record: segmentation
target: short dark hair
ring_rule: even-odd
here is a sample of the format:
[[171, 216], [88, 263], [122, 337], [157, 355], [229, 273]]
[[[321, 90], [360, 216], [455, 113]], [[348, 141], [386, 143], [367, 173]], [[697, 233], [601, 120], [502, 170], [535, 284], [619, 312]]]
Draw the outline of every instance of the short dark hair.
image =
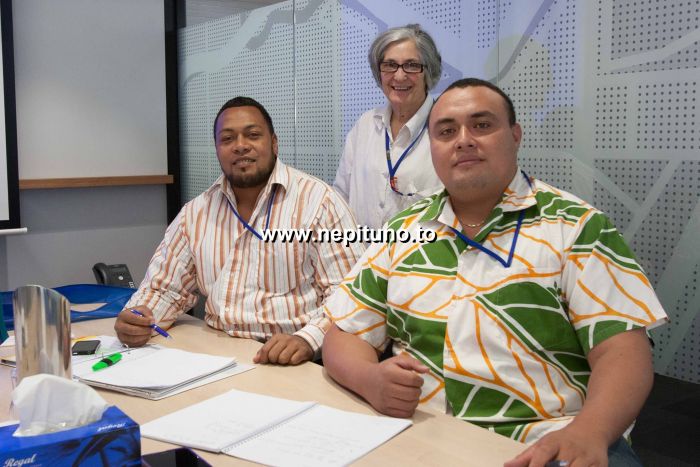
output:
[[458, 88], [476, 87], [477, 86], [486, 87], [492, 90], [501, 96], [505, 102], [510, 126], [516, 125], [516, 115], [513, 103], [509, 97], [499, 87], [488, 81], [477, 78], [464, 78], [454, 82], [448, 86], [438, 98], [436, 102], [447, 92], [453, 89]]
[[216, 126], [220, 115], [227, 109], [237, 107], [246, 107], [248, 106], [257, 108], [260, 111], [266, 122], [271, 135], [275, 134], [271, 117], [262, 104], [251, 97], [238, 96], [232, 99], [231, 99], [224, 104], [219, 111], [216, 116], [213, 129], [214, 134], [214, 138], [216, 141]]

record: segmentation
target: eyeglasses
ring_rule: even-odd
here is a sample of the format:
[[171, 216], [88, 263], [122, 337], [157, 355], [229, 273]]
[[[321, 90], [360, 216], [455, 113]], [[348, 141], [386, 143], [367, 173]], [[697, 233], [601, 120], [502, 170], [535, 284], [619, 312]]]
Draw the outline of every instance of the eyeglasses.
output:
[[420, 73], [423, 71], [424, 65], [420, 63], [414, 62], [408, 62], [401, 64], [391, 61], [385, 61], [379, 63], [379, 68], [381, 72], [393, 73], [397, 71], [400, 66], [405, 73]]

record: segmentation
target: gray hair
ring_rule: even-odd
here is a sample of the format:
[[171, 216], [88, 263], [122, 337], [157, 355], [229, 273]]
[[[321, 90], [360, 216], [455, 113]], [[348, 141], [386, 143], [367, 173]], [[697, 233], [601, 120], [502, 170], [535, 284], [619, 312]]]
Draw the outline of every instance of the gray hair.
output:
[[442, 73], [442, 67], [441, 56], [431, 36], [426, 32], [417, 24], [407, 24], [409, 25], [399, 27], [391, 28], [378, 35], [373, 42], [368, 53], [368, 58], [374, 79], [379, 87], [381, 87], [381, 76], [379, 68], [379, 63], [383, 60], [386, 49], [393, 44], [407, 40], [412, 40], [415, 44], [419, 53], [419, 58], [424, 66], [425, 80], [427, 91], [431, 90], [439, 81]]

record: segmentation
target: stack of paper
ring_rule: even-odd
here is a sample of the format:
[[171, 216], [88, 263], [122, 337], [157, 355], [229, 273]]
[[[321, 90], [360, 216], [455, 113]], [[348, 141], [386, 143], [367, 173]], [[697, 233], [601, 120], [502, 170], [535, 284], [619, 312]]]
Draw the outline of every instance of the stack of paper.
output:
[[346, 465], [356, 460], [396, 435], [411, 425], [411, 420], [366, 415], [338, 410], [311, 402], [299, 402], [233, 390], [224, 394], [186, 408], [142, 425], [141, 434], [145, 437], [181, 445], [225, 454], [268, 465], [311, 466]]
[[119, 351], [122, 355], [121, 361], [111, 367], [93, 372], [92, 367], [99, 359], [84, 360], [73, 364], [73, 377], [86, 384], [155, 400], [160, 399], [254, 368], [250, 365], [238, 365], [235, 358], [196, 353], [153, 345]]
[[13, 334], [0, 344], [0, 364], [11, 366], [15, 366], [16, 362], [15, 351], [15, 339]]

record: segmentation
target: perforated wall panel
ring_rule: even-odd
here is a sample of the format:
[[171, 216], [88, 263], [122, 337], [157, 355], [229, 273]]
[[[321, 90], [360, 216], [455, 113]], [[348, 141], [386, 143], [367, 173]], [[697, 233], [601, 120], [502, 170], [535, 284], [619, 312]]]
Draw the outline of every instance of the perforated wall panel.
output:
[[[593, 205], [598, 206], [605, 206], [605, 212], [613, 221], [616, 228], [622, 231], [630, 225], [633, 217], [633, 212], [616, 198], [614, 194], [610, 193], [606, 188], [597, 183], [596, 182], [594, 192]], [[643, 266], [647, 272], [650, 269], [644, 265], [644, 259], [637, 255], [638, 260], [642, 263], [642, 268]]]
[[[648, 196], [650, 189], [658, 179], [666, 165], [668, 161], [654, 160], [603, 159], [595, 159], [596, 168], [613, 182], [615, 186], [634, 199], [640, 206]], [[668, 252], [664, 255], [659, 255], [658, 244], [660, 233], [667, 234], [666, 229], [662, 233], [646, 227], [642, 227], [630, 245], [652, 282], [656, 284], [668, 258]], [[600, 183], [596, 182], [594, 200], [593, 204], [605, 210], [614, 222], [617, 228], [623, 233], [633, 220], [634, 213], [626, 209], [624, 205], [619, 204], [614, 196], [609, 193]]]
[[433, 23], [450, 32], [461, 39], [463, 26], [461, 10], [462, 10], [461, 1], [457, 0], [403, 0], [402, 2], [405, 7], [410, 8], [416, 12], [416, 18], [429, 18]]
[[341, 61], [338, 51], [341, 34], [337, 26], [340, 14], [339, 4], [334, 1], [297, 1], [295, 5], [296, 10], [295, 45], [296, 122], [296, 164], [298, 168], [329, 182], [333, 181], [341, 152], [344, 134], [341, 127], [341, 116], [339, 72]]
[[595, 149], [604, 149], [615, 150], [626, 149], [626, 141], [628, 116], [626, 110], [628, 95], [627, 86], [602, 86], [596, 88], [595, 127]]
[[286, 162], [294, 163], [295, 113], [294, 98], [292, 2], [288, 1], [257, 10], [257, 16], [247, 11], [203, 23], [180, 30], [178, 36], [180, 47], [180, 106], [181, 124], [180, 139], [183, 201], [192, 199], [211, 185], [221, 172], [214, 147], [213, 132], [214, 119], [218, 111], [227, 100], [240, 95], [253, 97], [264, 105], [272, 117], [279, 140], [280, 158]]
[[631, 73], [647, 71], [676, 70], [686, 69], [690, 67], [698, 67], [700, 64], [700, 42], [695, 42], [694, 44], [677, 52], [672, 55], [662, 59], [656, 60], [652, 60], [647, 63], [643, 63], [636, 65], [621, 68], [615, 71], [617, 73]]
[[332, 183], [346, 134], [363, 112], [387, 102], [374, 81], [367, 62], [367, 53], [374, 36], [388, 27], [415, 22], [432, 32], [443, 57], [444, 74], [438, 90], [461, 76], [475, 76], [496, 81], [512, 98], [524, 133], [519, 162], [527, 173], [579, 196], [606, 212], [633, 248], [673, 322], [652, 332], [656, 341], [655, 364], [658, 372], [700, 383], [700, 297], [697, 292], [700, 258], [700, 143], [698, 111], [700, 0], [538, 0], [520, 3], [510, 0], [293, 0], [190, 27], [181, 32], [181, 124], [183, 191], [189, 199], [207, 187], [219, 172], [211, 137], [212, 120], [221, 103], [239, 93], [257, 97], [270, 110], [280, 139], [283, 160]]
[[698, 122], [697, 99], [697, 82], [685, 80], [668, 83], [661, 82], [648, 83], [641, 85], [637, 101], [638, 128], [636, 138], [637, 142], [636, 149], [665, 150], [675, 150], [698, 149], [700, 140], [697, 133]]
[[480, 48], [492, 48], [496, 42], [498, 35], [499, 15], [498, 0], [483, 0], [478, 2], [477, 30], [478, 34], [477, 39], [477, 46]]
[[525, 171], [528, 176], [534, 177], [542, 180], [546, 180], [549, 184], [568, 191], [573, 191], [572, 175], [573, 171], [572, 164], [572, 158], [569, 156], [563, 156], [552, 155], [545, 157], [521, 156], [519, 159], [521, 169]]
[[[669, 376], [685, 380], [696, 381], [700, 381], [700, 368], [697, 361], [698, 353], [698, 348], [700, 348], [700, 314], [697, 314], [688, 328], [679, 347], [675, 354], [667, 372]], [[677, 308], [688, 310], [692, 310], [697, 307], [698, 300], [700, 300], [700, 265], [694, 271], [683, 292], [683, 294], [678, 301]]]
[[[212, 126], [207, 123], [212, 119], [208, 118], [209, 112], [207, 85], [208, 77], [203, 75], [190, 80], [185, 87], [181, 87], [179, 99], [180, 110], [181, 175], [183, 182], [181, 186], [183, 199], [189, 200], [203, 191], [211, 184], [214, 173], [210, 169], [212, 157], [217, 160], [212, 146], [210, 150], [206, 147], [211, 143], [213, 136]], [[182, 63], [186, 57], [207, 52], [206, 25], [199, 25], [189, 29], [187, 34], [179, 34], [178, 38], [179, 48], [179, 59]]]
[[614, 58], [661, 48], [672, 42], [697, 29], [698, 23], [698, 3], [694, 1], [662, 0], [614, 0], [612, 4], [612, 26], [611, 53]]
[[651, 264], [649, 272], [651, 282], [658, 283], [661, 274], [665, 271], [674, 249], [679, 241], [690, 218], [694, 207], [697, 203], [697, 194], [700, 189], [700, 172], [696, 161], [687, 161], [680, 167], [685, 167], [688, 173], [683, 175], [677, 170], [675, 175], [665, 187], [663, 192], [648, 215], [651, 221], [642, 225], [632, 244], [638, 256], [643, 257]]
[[374, 80], [368, 62], [367, 55], [373, 39], [379, 32], [379, 25], [372, 19], [366, 17], [352, 8], [341, 3], [341, 71], [340, 75], [342, 99], [342, 134], [346, 135], [360, 116], [367, 110], [386, 104], [384, 96]]
[[[675, 168], [673, 175], [665, 185], [649, 213], [647, 220], [640, 228], [631, 245], [639, 257], [645, 260], [645, 266], [652, 282], [657, 285], [657, 291], [664, 292], [658, 288], [663, 286], [664, 276], [680, 281], [681, 286], [675, 296], [669, 311], [674, 314], [671, 323], [658, 330], [654, 335], [661, 348], [679, 348], [688, 346], [683, 341], [698, 330], [689, 331], [688, 327], [697, 313], [697, 300], [693, 304], [691, 299], [695, 294], [690, 295], [690, 289], [697, 286], [697, 260], [694, 266], [685, 264], [694, 254], [692, 249], [695, 239], [683, 237], [697, 237], [697, 232], [688, 232], [688, 227], [693, 225], [693, 219], [697, 221], [700, 187], [700, 161], [684, 161]], [[693, 354], [697, 357], [698, 351], [697, 346]], [[686, 274], [683, 269], [688, 269]]]
[[538, 150], [549, 148], [572, 150], [574, 142], [574, 121], [576, 52], [577, 48], [576, 9], [576, 0], [554, 2], [545, 12], [534, 28], [531, 36], [527, 37], [522, 48], [509, 54], [510, 50], [499, 57], [499, 62], [503, 64], [514, 59], [514, 63], [499, 83], [515, 103], [524, 132], [522, 147], [528, 154], [536, 154]]

